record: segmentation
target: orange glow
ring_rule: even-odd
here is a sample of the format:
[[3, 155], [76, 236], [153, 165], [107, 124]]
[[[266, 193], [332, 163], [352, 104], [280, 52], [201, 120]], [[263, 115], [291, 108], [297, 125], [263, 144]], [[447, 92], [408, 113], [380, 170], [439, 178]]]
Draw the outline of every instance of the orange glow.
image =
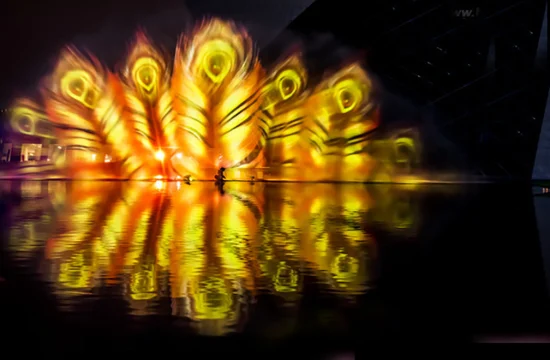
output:
[[156, 189], [160, 191], [161, 190], [164, 188], [165, 184], [162, 180], [158, 180], [156, 181], [155, 181], [154, 185]]
[[[419, 161], [420, 145], [414, 129], [376, 141], [371, 135], [379, 126], [379, 107], [373, 96], [373, 81], [359, 62], [350, 63], [314, 84], [298, 50], [269, 69], [264, 69], [257, 56], [258, 51], [246, 30], [230, 21], [211, 19], [200, 24], [190, 36], [183, 37], [177, 46], [174, 60], [167, 58], [142, 31], [137, 34], [120, 71], [115, 74], [93, 57], [82, 54], [72, 47], [63, 50], [56, 66], [41, 90], [42, 101], [18, 99], [10, 123], [15, 131], [56, 140], [71, 152], [93, 152], [92, 162], [96, 161], [96, 153], [108, 153], [103, 162], [114, 164], [101, 168], [68, 153], [66, 157], [60, 155], [53, 161], [59, 174], [86, 173], [89, 178], [102, 178], [111, 174], [112, 178], [150, 180], [160, 172], [165, 179], [188, 175], [199, 180], [212, 180], [220, 166], [228, 169], [227, 180], [352, 181], [360, 182], [394, 180], [414, 172]], [[52, 134], [38, 129], [37, 123], [50, 126]]]
[[160, 161], [163, 161], [165, 157], [165, 153], [161, 150], [159, 150], [155, 152], [155, 158]]

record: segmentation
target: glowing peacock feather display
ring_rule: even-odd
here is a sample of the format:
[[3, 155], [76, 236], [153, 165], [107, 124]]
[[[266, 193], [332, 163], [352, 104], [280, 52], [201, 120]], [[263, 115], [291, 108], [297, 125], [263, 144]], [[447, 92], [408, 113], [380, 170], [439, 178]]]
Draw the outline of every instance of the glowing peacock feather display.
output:
[[[413, 155], [405, 160], [413, 163], [417, 157], [418, 147], [413, 136], [402, 139], [398, 137], [386, 143], [383, 158], [373, 156], [369, 151], [373, 132], [379, 125], [379, 109], [373, 98], [373, 83], [358, 62], [349, 64], [315, 84], [310, 83], [306, 67], [299, 52], [294, 53], [266, 71], [259, 62], [253, 42], [245, 30], [230, 22], [214, 19], [202, 22], [189, 37], [182, 37], [177, 46], [173, 62], [142, 33], [138, 34], [121, 71], [113, 73], [94, 58], [83, 54], [71, 47], [64, 50], [52, 74], [44, 80], [41, 101], [17, 100], [12, 123], [14, 129], [29, 135], [55, 138], [58, 144], [66, 149], [63, 156], [52, 160], [51, 166], [32, 168], [26, 172], [49, 171], [58, 176], [73, 178], [172, 179], [188, 176], [198, 179], [212, 179], [218, 168], [226, 168], [228, 179], [247, 180], [252, 176], [258, 179], [319, 181], [324, 180], [344, 180], [361, 181], [372, 180], [374, 171], [383, 164], [384, 172], [394, 176], [393, 165], [403, 143]], [[53, 127], [53, 134], [38, 130], [38, 123]]]

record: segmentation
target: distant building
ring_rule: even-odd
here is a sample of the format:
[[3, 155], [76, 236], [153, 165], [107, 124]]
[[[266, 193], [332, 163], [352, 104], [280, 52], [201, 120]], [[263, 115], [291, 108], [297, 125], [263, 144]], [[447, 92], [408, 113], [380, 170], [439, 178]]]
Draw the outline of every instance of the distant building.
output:
[[[43, 132], [52, 130], [46, 129], [39, 124], [33, 124], [33, 126], [22, 126], [20, 131], [15, 131], [11, 128], [10, 119], [10, 109], [0, 109], [0, 116], [2, 124], [0, 136], [1, 136], [0, 142], [2, 151], [1, 158], [2, 163], [24, 162], [33, 161], [50, 161], [62, 148], [55, 144], [55, 140], [33, 135], [36, 130]], [[28, 119], [21, 120], [28, 122]]]

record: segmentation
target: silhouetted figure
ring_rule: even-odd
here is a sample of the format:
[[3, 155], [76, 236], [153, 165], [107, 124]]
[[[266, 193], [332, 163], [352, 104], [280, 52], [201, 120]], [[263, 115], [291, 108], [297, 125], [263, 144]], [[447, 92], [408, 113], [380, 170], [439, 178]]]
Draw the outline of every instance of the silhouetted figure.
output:
[[225, 168], [223, 167], [221, 167], [218, 171], [217, 175], [215, 175], [215, 179], [216, 183], [221, 182], [222, 184], [225, 180], [226, 179], [224, 175]]
[[224, 192], [223, 187], [225, 183], [225, 179], [226, 179], [224, 175], [225, 168], [223, 167], [221, 167], [218, 171], [217, 175], [215, 175], [215, 183], [218, 188], [218, 189], [223, 196]]
[[253, 185], [254, 185], [255, 181], [255, 176], [251, 176], [250, 179], [250, 184]]
[[186, 183], [184, 184], [191, 185], [191, 175], [187, 175], [183, 177], [183, 181]]

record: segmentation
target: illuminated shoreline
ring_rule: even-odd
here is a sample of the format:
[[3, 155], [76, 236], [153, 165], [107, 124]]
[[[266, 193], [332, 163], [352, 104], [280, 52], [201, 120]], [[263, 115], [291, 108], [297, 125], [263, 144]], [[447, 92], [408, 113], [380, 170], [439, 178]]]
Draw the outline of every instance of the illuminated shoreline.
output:
[[[447, 184], [451, 185], [468, 184], [490, 184], [502, 182], [502, 179], [496, 179], [492, 180], [484, 177], [474, 178], [475, 177], [467, 178], [462, 175], [460, 180], [453, 180], [445, 177], [423, 178], [409, 178], [400, 180], [398, 179], [391, 181], [358, 181], [352, 180], [348, 181], [344, 180], [330, 180], [310, 181], [269, 179], [253, 180], [238, 180], [230, 179], [224, 180], [224, 183], [265, 183], [288, 184], [383, 184], [422, 185], [439, 184], [443, 185]], [[96, 178], [76, 178], [56, 176], [48, 177], [41, 177], [39, 173], [31, 175], [7, 176], [0, 175], [0, 181], [56, 181], [85, 182], [89, 181], [94, 182], [113, 182], [117, 181], [124, 182], [153, 182], [157, 181], [168, 182], [179, 182], [186, 183], [181, 179], [127, 179], [114, 177]], [[200, 179], [191, 181], [190, 185], [195, 182], [202, 183], [216, 183], [216, 180]], [[509, 181], [514, 182], [514, 180]]]

